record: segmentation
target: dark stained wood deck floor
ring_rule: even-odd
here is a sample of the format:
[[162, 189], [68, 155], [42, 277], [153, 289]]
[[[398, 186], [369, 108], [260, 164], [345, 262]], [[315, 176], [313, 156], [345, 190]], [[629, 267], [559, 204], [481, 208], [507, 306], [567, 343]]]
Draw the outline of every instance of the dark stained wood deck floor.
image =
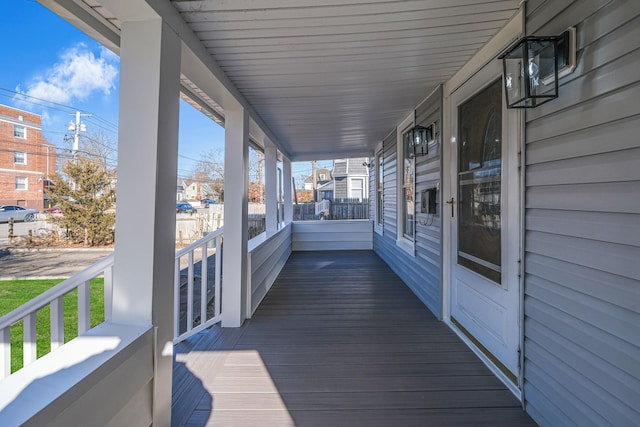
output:
[[461, 425], [522, 426], [536, 425], [522, 410], [518, 401], [490, 372], [445, 324], [437, 320], [377, 255], [370, 251], [347, 252], [294, 252], [269, 293], [253, 317], [240, 328], [228, 329], [214, 328], [176, 346], [173, 393], [173, 426], [457, 426]]

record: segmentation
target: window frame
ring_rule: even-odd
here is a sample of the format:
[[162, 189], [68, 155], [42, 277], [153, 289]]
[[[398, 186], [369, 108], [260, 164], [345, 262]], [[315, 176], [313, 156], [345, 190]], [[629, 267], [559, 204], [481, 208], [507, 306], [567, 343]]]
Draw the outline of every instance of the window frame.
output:
[[[26, 140], [27, 138], [27, 128], [25, 125], [15, 124], [13, 126], [13, 136], [14, 138]], [[22, 128], [22, 132], [17, 132], [18, 129]]]
[[384, 151], [382, 143], [376, 148], [374, 160], [374, 179], [375, 197], [374, 226], [374, 231], [383, 236], [384, 228]]
[[[15, 179], [15, 191], [28, 191], [28, 177], [20, 176], [16, 176]], [[19, 188], [20, 184], [19, 185], [19, 180], [23, 180], [24, 188]]]
[[[348, 183], [348, 199], [358, 199], [359, 203], [363, 201], [365, 197], [365, 177], [350, 177]], [[358, 197], [354, 196], [354, 190], [360, 191], [360, 196]], [[361, 184], [360, 188], [355, 188], [353, 184], [357, 182]]]
[[[14, 164], [23, 165], [27, 165], [27, 153], [23, 151], [14, 151]], [[20, 154], [22, 155], [22, 161], [17, 161], [17, 155]]]
[[[396, 199], [397, 205], [396, 230], [396, 245], [412, 256], [416, 255], [415, 249], [416, 233], [415, 221], [416, 221], [415, 203], [416, 197], [416, 181], [415, 158], [409, 157], [408, 150], [406, 146], [404, 136], [409, 129], [415, 125], [415, 111], [413, 111], [396, 127], [396, 173], [397, 195]], [[414, 206], [413, 218], [414, 224], [411, 235], [406, 233], [405, 224], [405, 218], [407, 218], [407, 213], [405, 208], [404, 197], [406, 187], [405, 182], [405, 158], [411, 162], [411, 177]]]

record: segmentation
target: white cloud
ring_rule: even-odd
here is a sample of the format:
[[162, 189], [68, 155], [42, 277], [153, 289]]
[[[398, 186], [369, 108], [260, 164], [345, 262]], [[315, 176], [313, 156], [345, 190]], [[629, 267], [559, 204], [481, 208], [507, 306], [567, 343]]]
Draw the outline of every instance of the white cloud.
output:
[[[39, 76], [26, 84], [26, 89], [22, 92], [18, 86], [17, 91], [29, 96], [53, 102], [64, 104], [72, 104], [77, 101], [84, 101], [97, 92], [108, 96], [116, 86], [116, 81], [118, 74], [118, 56], [101, 47], [98, 51], [96, 56], [84, 43], [63, 52], [59, 61]], [[21, 97], [17, 94], [16, 101]]]

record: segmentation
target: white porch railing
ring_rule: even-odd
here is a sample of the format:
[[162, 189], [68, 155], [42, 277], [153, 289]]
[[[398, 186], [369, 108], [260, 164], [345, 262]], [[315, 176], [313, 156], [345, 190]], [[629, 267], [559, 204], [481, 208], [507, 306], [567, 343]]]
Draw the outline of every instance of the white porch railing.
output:
[[[78, 336], [82, 335], [91, 328], [90, 315], [90, 280], [104, 275], [104, 321], [111, 320], [112, 314], [114, 253], [81, 271], [0, 318], [0, 379], [11, 375], [11, 326], [21, 321], [23, 322], [23, 368], [37, 359], [36, 317], [37, 311], [50, 306], [50, 346], [51, 352], [64, 344], [64, 296], [76, 289], [78, 290]], [[175, 257], [174, 343], [177, 343], [214, 324], [221, 320], [221, 263], [223, 227], [196, 242], [178, 251]], [[194, 286], [198, 279], [195, 271], [199, 267], [199, 287]], [[214, 256], [213, 271], [211, 269], [210, 256]]]
[[0, 379], [7, 377], [11, 374], [11, 343], [10, 330], [11, 326], [23, 320], [23, 367], [35, 361], [37, 357], [36, 332], [36, 313], [45, 307], [50, 306], [50, 340], [51, 352], [64, 344], [64, 296], [78, 288], [78, 335], [82, 335], [91, 328], [90, 319], [90, 281], [95, 278], [104, 275], [104, 299], [105, 321], [111, 319], [112, 309], [112, 272], [114, 255], [111, 254], [84, 270], [67, 279], [33, 299], [0, 318]]
[[[174, 343], [178, 343], [221, 320], [221, 285], [222, 275], [221, 268], [223, 227], [222, 227], [190, 245], [178, 251], [175, 258], [174, 299]], [[199, 290], [196, 286], [196, 266], [199, 266]], [[210, 256], [214, 256], [213, 271], [210, 270]], [[199, 297], [199, 305], [195, 299]], [[195, 305], [199, 309], [194, 312]], [[208, 277], [213, 272], [213, 278]]]

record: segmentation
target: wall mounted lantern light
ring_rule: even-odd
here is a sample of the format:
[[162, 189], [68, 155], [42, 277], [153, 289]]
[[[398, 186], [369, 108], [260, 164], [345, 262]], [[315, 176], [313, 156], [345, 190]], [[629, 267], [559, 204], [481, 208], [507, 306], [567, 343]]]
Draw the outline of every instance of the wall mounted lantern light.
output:
[[408, 142], [409, 154], [410, 157], [414, 157], [426, 155], [428, 154], [428, 143], [434, 140], [434, 123], [426, 127], [417, 125], [410, 129], [404, 134], [406, 142]]
[[523, 37], [498, 57], [503, 61], [504, 80], [507, 108], [534, 108], [558, 97], [558, 81], [560, 70], [564, 76], [575, 69], [575, 28], [571, 28], [559, 36], [549, 36], [541, 37], [533, 36]]

